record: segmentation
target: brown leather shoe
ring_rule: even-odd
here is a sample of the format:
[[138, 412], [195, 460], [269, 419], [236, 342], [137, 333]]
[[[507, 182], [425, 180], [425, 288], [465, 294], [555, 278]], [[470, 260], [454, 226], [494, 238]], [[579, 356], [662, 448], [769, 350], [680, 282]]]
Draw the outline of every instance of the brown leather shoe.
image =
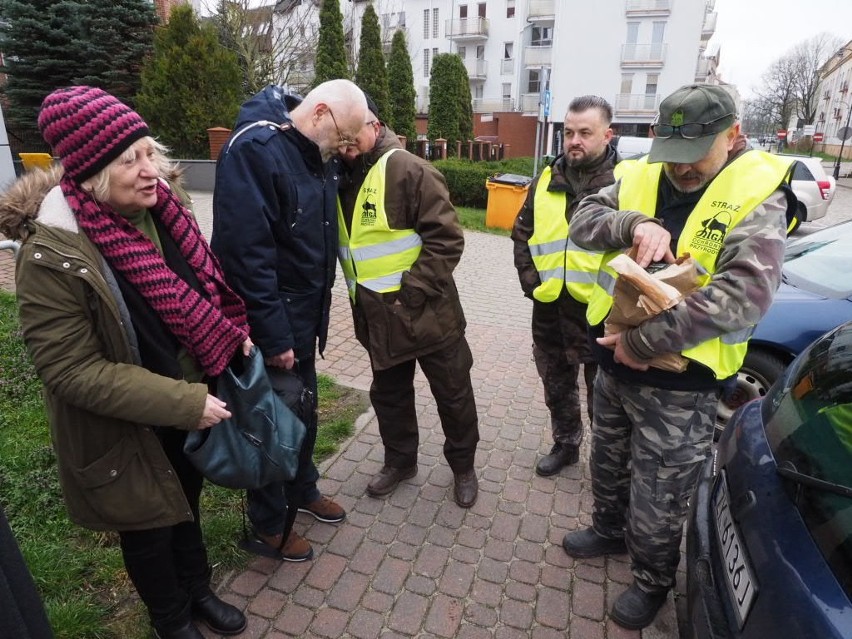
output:
[[338, 523], [343, 521], [346, 517], [346, 511], [338, 504], [328, 497], [323, 496], [309, 504], [305, 504], [297, 510], [311, 515], [318, 520], [327, 523]]
[[243, 540], [239, 545], [245, 550], [254, 554], [291, 562], [302, 562], [313, 558], [313, 549], [307, 541], [292, 530], [285, 543], [282, 543], [283, 534], [267, 535], [255, 531], [251, 537]]
[[369, 483], [366, 490], [367, 494], [374, 497], [384, 496], [392, 493], [401, 481], [414, 477], [417, 473], [417, 465], [406, 468], [396, 468], [385, 465], [380, 471]]
[[478, 495], [478, 480], [474, 470], [472, 468], [470, 471], [454, 474], [454, 498], [456, 503], [463, 508], [470, 508], [476, 502]]

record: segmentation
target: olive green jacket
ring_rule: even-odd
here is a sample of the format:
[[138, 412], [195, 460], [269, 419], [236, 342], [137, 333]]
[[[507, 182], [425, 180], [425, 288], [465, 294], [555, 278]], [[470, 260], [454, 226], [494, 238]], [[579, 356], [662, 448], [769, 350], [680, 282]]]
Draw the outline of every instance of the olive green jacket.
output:
[[138, 530], [171, 525], [193, 519], [185, 495], [152, 427], [157, 426], [196, 429], [206, 404], [207, 386], [160, 376], [140, 367], [132, 324], [115, 281], [98, 250], [81, 231], [58, 186], [56, 173], [33, 172], [20, 179], [0, 199], [0, 232], [23, 243], [17, 262], [16, 283], [21, 325], [26, 346], [44, 387], [44, 395], [63, 493], [70, 518], [79, 525], [96, 530]]

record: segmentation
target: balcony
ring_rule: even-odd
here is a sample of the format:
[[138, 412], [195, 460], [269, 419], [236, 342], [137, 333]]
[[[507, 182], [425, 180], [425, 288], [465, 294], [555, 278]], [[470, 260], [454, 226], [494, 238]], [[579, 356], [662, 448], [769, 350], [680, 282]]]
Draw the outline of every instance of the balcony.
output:
[[672, 0], [627, 0], [625, 11], [627, 16], [649, 16], [660, 17], [670, 15], [671, 11], [671, 4]]
[[509, 112], [514, 111], [514, 102], [512, 98], [490, 99], [479, 98], [472, 100], [472, 106], [473, 112], [478, 113]]
[[487, 76], [487, 62], [483, 59], [473, 59], [469, 60], [464, 60], [464, 65], [467, 71], [468, 76], [470, 80], [485, 80]]
[[520, 111], [527, 113], [538, 113], [539, 109], [540, 93], [525, 93], [520, 96], [520, 104], [519, 102]]
[[695, 83], [703, 83], [705, 82], [710, 71], [710, 62], [707, 58], [703, 58], [703, 57], [698, 60], [696, 68], [695, 79]]
[[619, 115], [652, 115], [656, 114], [660, 99], [658, 95], [634, 94], [617, 94], [614, 106], [615, 113]]
[[628, 43], [622, 45], [621, 67], [662, 67], [664, 63], [667, 49], [667, 44], [663, 43], [641, 44]]
[[446, 20], [446, 37], [458, 41], [487, 39], [489, 30], [489, 22], [487, 18], [477, 17], [472, 18], [452, 19]]
[[555, 19], [555, 0], [530, 0], [528, 14], [527, 18], [528, 22], [551, 21]]
[[708, 41], [712, 37], [715, 32], [717, 21], [717, 13], [713, 12], [705, 14], [704, 22], [702, 27], [701, 38], [702, 41]]
[[501, 60], [501, 75], [513, 75], [514, 73], [515, 62], [514, 58], [506, 58]]
[[546, 46], [529, 46], [524, 48], [524, 63], [526, 67], [531, 67], [550, 66], [552, 59], [552, 46], [548, 45]]

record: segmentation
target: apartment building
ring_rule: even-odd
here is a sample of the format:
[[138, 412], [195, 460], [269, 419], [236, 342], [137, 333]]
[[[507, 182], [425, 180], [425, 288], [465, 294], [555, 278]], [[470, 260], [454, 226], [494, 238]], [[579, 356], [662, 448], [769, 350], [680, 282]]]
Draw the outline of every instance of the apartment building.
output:
[[[836, 153], [842, 141], [838, 134], [842, 127], [850, 125], [850, 114], [852, 114], [852, 93], [850, 89], [852, 85], [852, 40], [838, 50], [823, 66], [820, 71], [819, 103], [816, 112], [816, 131], [824, 134], [823, 140], [824, 150]], [[851, 144], [845, 144], [845, 148], [850, 148]]]
[[[623, 135], [646, 135], [661, 98], [687, 82], [706, 82], [715, 79], [715, 58], [703, 55], [716, 25], [715, 0], [608, 0], [604, 3], [579, 0], [372, 0], [382, 25], [384, 39], [389, 42], [395, 28], [405, 28], [414, 72], [418, 112], [428, 112], [430, 65], [436, 54], [452, 52], [461, 56], [468, 72], [477, 122], [490, 121], [490, 113], [515, 113], [543, 117], [547, 110], [548, 137], [555, 143], [569, 102], [575, 96], [590, 93], [601, 95], [613, 105], [616, 129]], [[342, 7], [353, 30], [352, 41], [357, 43], [363, 6], [371, 0], [350, 0]], [[540, 103], [549, 92], [550, 102], [546, 109]]]

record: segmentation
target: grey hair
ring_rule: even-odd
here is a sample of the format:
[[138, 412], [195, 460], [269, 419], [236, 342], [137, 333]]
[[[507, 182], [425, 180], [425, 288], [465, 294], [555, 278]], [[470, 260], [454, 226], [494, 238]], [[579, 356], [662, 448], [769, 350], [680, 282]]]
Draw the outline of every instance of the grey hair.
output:
[[[115, 165], [133, 160], [135, 156], [135, 143], [95, 175], [84, 182], [84, 188], [88, 187], [94, 198], [100, 202], [105, 202], [109, 197], [111, 182], [111, 168]], [[157, 170], [159, 177], [167, 177], [175, 173], [177, 167], [167, 156], [168, 148], [149, 135], [140, 139], [151, 144], [154, 151], [153, 163]]]
[[590, 109], [598, 109], [603, 117], [607, 126], [611, 124], [613, 116], [613, 111], [611, 105], [602, 97], [594, 95], [585, 95], [574, 98], [570, 103], [568, 107], [568, 112], [580, 113]]

